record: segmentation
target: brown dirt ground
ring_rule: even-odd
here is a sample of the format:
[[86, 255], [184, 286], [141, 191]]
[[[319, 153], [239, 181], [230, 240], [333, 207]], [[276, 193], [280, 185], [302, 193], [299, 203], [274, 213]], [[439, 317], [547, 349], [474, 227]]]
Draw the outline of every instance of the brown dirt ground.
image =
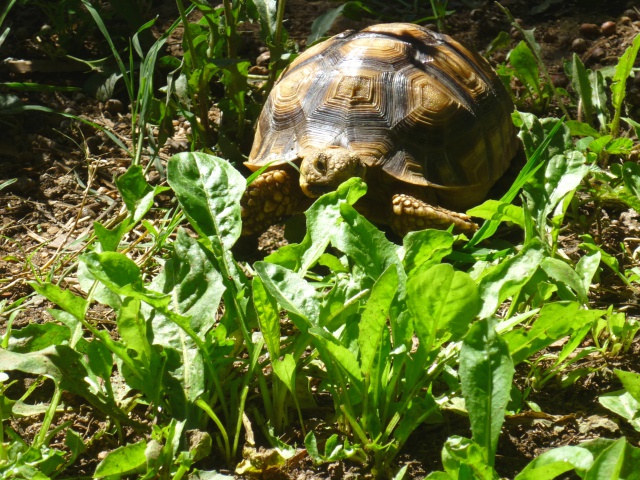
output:
[[[0, 118], [0, 181], [17, 177], [17, 182], [0, 192], [0, 300], [12, 302], [32, 293], [26, 282], [38, 276], [44, 278], [53, 268], [58, 279], [82, 250], [91, 233], [92, 222], [113, 219], [122, 206], [113, 179], [127, 170], [129, 158], [98, 131], [77, 125], [57, 115], [35, 112], [10, 118]], [[512, 478], [530, 459], [549, 448], [600, 436], [615, 438], [623, 434], [635, 445], [640, 445], [640, 435], [621, 421], [612, 421], [596, 400], [599, 394], [620, 388], [611, 375], [613, 367], [640, 372], [637, 343], [629, 353], [612, 359], [587, 360], [575, 368], [592, 368], [592, 372], [567, 389], [553, 382], [540, 391], [533, 391], [529, 399], [539, 405], [544, 414], [520, 413], [506, 419], [496, 467], [503, 477]], [[636, 2], [598, 0], [553, 2], [542, 13], [532, 14], [531, 8], [544, 2], [506, 0], [502, 2], [526, 28], [533, 28], [542, 47], [543, 57], [559, 84], [563, 84], [562, 61], [572, 54], [572, 42], [583, 37], [579, 27], [585, 23], [616, 22], [616, 33], [584, 38], [586, 49], [579, 54], [591, 69], [612, 65], [640, 30], [640, 14], [632, 9]], [[112, 130], [127, 143], [130, 137], [128, 106], [117, 102], [103, 104], [80, 91], [72, 93], [35, 93], [22, 96], [26, 102], [84, 116]], [[420, 426], [398, 459], [401, 464], [410, 463], [409, 478], [420, 478], [440, 467], [440, 452], [443, 442], [452, 434], [469, 435], [467, 420], [455, 414], [445, 414], [445, 424]], [[492, 2], [450, 2], [450, 8], [457, 11], [447, 19], [448, 33], [483, 51], [500, 31], [511, 31], [508, 22]], [[56, 40], [42, 37], [43, 17], [17, 6], [7, 20], [18, 26], [2, 48], [3, 56], [29, 60], [46, 58]], [[610, 251], [619, 256], [621, 243], [630, 253], [636, 250], [640, 231], [636, 215], [616, 206], [604, 209], [600, 230], [590, 227]], [[291, 37], [303, 47], [313, 19], [338, 3], [322, 0], [288, 0], [286, 18]], [[639, 315], [637, 295], [606, 271], [592, 300], [599, 306], [613, 305], [634, 315]], [[315, 469], [304, 459], [277, 477], [302, 479], [321, 478], [367, 478], [366, 472], [348, 463]], [[105, 422], [78, 399], [66, 395], [67, 410], [56, 422], [71, 420], [75, 429], [89, 438], [105, 427]], [[27, 81], [72, 86], [83, 85], [84, 73], [68, 71], [13, 73], [4, 65], [0, 67], [2, 81]], [[104, 435], [94, 442], [73, 472], [73, 476], [91, 475], [101, 453], [117, 446], [116, 436]], [[14, 328], [51, 320], [45, 309], [51, 306], [40, 298], [30, 297], [23, 312], [15, 319]], [[383, 21], [416, 19], [422, 14], [389, 2], [373, 2]], [[161, 151], [161, 160], [189, 148], [181, 124], [176, 123], [177, 133]], [[37, 433], [40, 423], [38, 416], [11, 422], [14, 429], [27, 440]], [[281, 228], [276, 228], [261, 239], [260, 250], [268, 251], [283, 243]], [[330, 33], [377, 23], [379, 19], [365, 18], [359, 21], [340, 19]], [[163, 26], [174, 16], [174, 2], [155, 2]], [[629, 88], [633, 107], [629, 114], [639, 121], [640, 80]], [[576, 235], [569, 230], [561, 241], [568, 254], [578, 256]], [[245, 52], [252, 61], [259, 55], [259, 44], [248, 32]], [[523, 389], [527, 387], [529, 367], [523, 366], [517, 374], [517, 384]], [[52, 394], [47, 381], [38, 390], [37, 396], [45, 400]], [[96, 54], [96, 44], [85, 44], [77, 55]], [[153, 170], [149, 174], [150, 183], [163, 183], [162, 175]], [[505, 60], [505, 51], [497, 51], [490, 60], [496, 64]], [[95, 317], [110, 322], [108, 311], [95, 311]], [[179, 52], [179, 39], [167, 45], [170, 51]], [[68, 276], [65, 284], [74, 288], [74, 276]], [[135, 432], [125, 432], [125, 439], [135, 438]], [[24, 378], [23, 389], [33, 380]], [[513, 32], [512, 48], [518, 36]], [[594, 209], [586, 204], [586, 214]]]

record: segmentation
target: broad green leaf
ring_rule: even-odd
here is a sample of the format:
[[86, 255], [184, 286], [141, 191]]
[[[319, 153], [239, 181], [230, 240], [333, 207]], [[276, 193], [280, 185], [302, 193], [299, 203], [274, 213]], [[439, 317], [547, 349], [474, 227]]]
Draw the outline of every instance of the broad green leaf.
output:
[[552, 279], [556, 281], [561, 286], [566, 286], [571, 288], [576, 294], [580, 302], [586, 305], [588, 302], [588, 286], [585, 290], [582, 280], [571, 266], [561, 260], [551, 257], [547, 257], [541, 262], [540, 266], [545, 273]]
[[587, 137], [591, 137], [593, 141], [593, 139], [600, 137], [600, 133], [594, 128], [589, 124], [575, 120], [569, 120], [565, 122], [570, 131], [572, 136]]
[[291, 354], [286, 354], [281, 361], [280, 359], [274, 358], [271, 363], [274, 372], [292, 394], [296, 394], [295, 385], [296, 364], [295, 360]]
[[153, 281], [150, 286], [153, 290], [170, 296], [172, 300], [172, 310], [184, 316], [190, 317], [190, 326], [197, 334], [200, 339], [204, 340], [207, 334], [213, 327], [217, 318], [217, 307], [220, 303], [225, 288], [222, 277], [217, 268], [216, 262], [209, 251], [200, 244], [197, 240], [192, 238], [182, 229], [178, 229], [176, 240], [173, 244], [173, 251], [171, 257], [165, 262], [163, 271]]
[[209, 239], [214, 244], [220, 243], [225, 249], [230, 249], [240, 236], [242, 226], [240, 211], [240, 202], [246, 183], [242, 175], [223, 159], [202, 153], [180, 153], [170, 158], [167, 167], [168, 183], [173, 189], [192, 227], [202, 236]]
[[546, 451], [529, 463], [515, 478], [515, 480], [551, 480], [566, 472], [576, 469], [587, 471], [593, 463], [594, 457], [592, 453], [585, 449], [578, 446], [564, 446]]
[[534, 239], [528, 244], [516, 255], [491, 268], [481, 279], [478, 286], [481, 299], [483, 303], [479, 314], [479, 318], [485, 318], [493, 314], [504, 300], [518, 293], [535, 272], [546, 255], [545, 251], [538, 240]]
[[143, 440], [134, 444], [129, 444], [115, 449], [108, 453], [107, 456], [97, 465], [93, 478], [100, 478], [112, 475], [122, 475], [133, 472], [145, 465], [147, 460], [145, 454], [147, 442]]
[[614, 372], [618, 377], [627, 391], [636, 401], [640, 402], [640, 374], [625, 371], [617, 369], [615, 369]]
[[86, 300], [81, 297], [74, 295], [71, 291], [60, 288], [59, 286], [48, 282], [43, 283], [31, 282], [28, 284], [38, 293], [57, 305], [64, 310], [72, 315], [78, 320], [83, 320], [88, 306]]
[[425, 268], [438, 263], [452, 251], [453, 241], [453, 235], [449, 232], [441, 230], [429, 229], [420, 231], [408, 233], [403, 240], [404, 255], [402, 259], [406, 274], [409, 276], [414, 273], [419, 268]]
[[618, 390], [620, 391], [610, 392], [600, 395], [598, 400], [601, 405], [625, 419], [628, 422], [638, 431], [640, 431], [640, 404], [627, 390]]
[[252, 278], [252, 286], [253, 302], [259, 325], [269, 352], [271, 358], [275, 360], [280, 357], [280, 317], [276, 302], [272, 296], [268, 294], [259, 276]]
[[637, 163], [633, 162], [624, 162], [622, 170], [622, 174], [625, 185], [631, 193], [632, 192], [636, 197], [640, 198], [640, 167]]
[[445, 471], [453, 478], [457, 480], [467, 479], [480, 480], [498, 480], [499, 477], [495, 471], [487, 462], [482, 448], [472, 440], [455, 435], [448, 438], [442, 450], [442, 461]]
[[488, 465], [493, 466], [495, 457], [498, 439], [504, 419], [505, 410], [510, 398], [511, 383], [514, 375], [514, 364], [509, 354], [508, 344], [495, 331], [495, 322], [489, 319], [483, 319], [472, 326], [462, 342], [460, 353], [460, 365], [459, 372], [462, 390], [470, 420], [473, 440], [485, 450], [486, 454], [485, 460]]
[[516, 71], [516, 75], [531, 94], [535, 93], [537, 95], [541, 94], [538, 65], [532, 52], [525, 42], [521, 41], [509, 54], [509, 61]]
[[260, 23], [264, 32], [268, 34], [273, 40], [277, 26], [277, 4], [276, 0], [252, 0], [259, 14]]
[[363, 285], [364, 289], [370, 287], [390, 265], [396, 266], [399, 280], [398, 287], [400, 291], [404, 292], [404, 273], [397, 252], [397, 246], [388, 240], [383, 232], [361, 215], [349, 204], [343, 203], [340, 207], [340, 212], [344, 220], [334, 232], [331, 238], [332, 245], [347, 255], [364, 274], [371, 281]]
[[639, 473], [636, 466], [635, 476], [627, 477], [622, 475], [625, 461], [625, 451], [628, 446], [625, 438], [621, 438], [603, 451], [595, 460], [593, 464], [585, 474], [584, 480], [621, 480], [627, 478], [639, 478]]
[[[276, 300], [282, 308], [299, 317], [305, 320], [306, 326], [317, 325], [319, 318], [319, 305], [315, 290], [306, 280], [296, 273], [278, 265], [262, 262], [255, 262], [254, 267], [259, 276], [262, 281], [265, 288]], [[299, 329], [302, 325], [297, 325]]]
[[522, 207], [517, 206], [498, 200], [487, 200], [482, 204], [467, 211], [468, 215], [481, 218], [488, 220], [503, 221], [509, 221], [524, 228], [524, 221]]
[[314, 264], [325, 251], [338, 227], [344, 221], [340, 212], [340, 204], [345, 203], [353, 204], [366, 193], [366, 184], [359, 178], [353, 177], [342, 184], [334, 191], [326, 194], [317, 199], [311, 207], [305, 212], [307, 227], [306, 235], [300, 244], [291, 244], [281, 248], [276, 252], [268, 256], [265, 260], [271, 263], [276, 263], [303, 274]]
[[326, 350], [333, 362], [325, 362], [328, 373], [330, 377], [337, 379], [332, 372], [332, 363], [340, 367], [344, 372], [348, 374], [355, 388], [361, 392], [362, 388], [362, 377], [359, 365], [353, 353], [348, 349], [343, 346], [338, 344], [334, 338], [324, 330], [318, 327], [309, 328], [309, 333], [313, 335], [318, 348]]
[[116, 184], [129, 213], [132, 217], [134, 223], [139, 222], [150, 209], [153, 205], [155, 195], [167, 189], [166, 187], [153, 187], [148, 183], [144, 177], [142, 165], [132, 165], [125, 173], [116, 179]]
[[139, 268], [133, 261], [123, 254], [118, 252], [104, 252], [102, 253], [91, 253], [83, 255], [81, 259], [86, 265], [93, 276], [115, 293], [140, 299], [157, 308], [164, 308], [172, 301], [169, 296], [148, 290], [143, 287], [141, 273]]
[[457, 271], [449, 264], [439, 264], [429, 268], [426, 272], [410, 277], [407, 282], [407, 304], [414, 318], [414, 325], [421, 344], [426, 348], [428, 353], [439, 344], [450, 339], [454, 341], [459, 340], [468, 330], [471, 322], [479, 312], [480, 302], [477, 285], [466, 273]]
[[582, 283], [584, 291], [588, 292], [594, 277], [598, 270], [601, 259], [601, 254], [599, 251], [595, 251], [582, 256], [576, 265], [575, 271]]
[[[581, 101], [582, 110], [585, 116], [586, 121], [589, 126], [594, 124], [595, 113], [593, 103], [593, 89], [589, 77], [589, 73], [577, 54], [573, 53], [572, 59], [569, 63], [569, 68], [564, 67], [570, 75], [573, 88], [578, 95]], [[599, 136], [596, 130], [596, 135], [588, 134], [595, 137]]]
[[145, 374], [149, 375], [151, 373], [148, 369], [151, 358], [151, 347], [147, 332], [147, 323], [140, 313], [140, 301], [129, 297], [124, 300], [122, 307], [118, 314], [116, 322], [119, 334], [122, 341], [132, 352], [135, 359], [139, 361], [141, 366], [147, 370]]
[[614, 109], [614, 118], [612, 122], [611, 131], [614, 136], [617, 136], [620, 116], [621, 116], [622, 106], [626, 93], [626, 82], [630, 75], [640, 47], [640, 34], [637, 34], [632, 43], [625, 51], [618, 61], [613, 78], [613, 82], [611, 86], [611, 99]]
[[516, 329], [504, 334], [503, 338], [508, 343], [513, 361], [517, 364], [555, 342], [559, 339], [581, 329], [585, 325], [592, 323], [603, 315], [605, 311], [582, 309], [578, 302], [557, 302], [545, 304], [536, 320], [530, 329]]
[[306, 41], [306, 45], [309, 46], [321, 38], [331, 27], [337, 18], [341, 15], [344, 8], [345, 8], [345, 3], [335, 8], [330, 9], [316, 18], [311, 25], [311, 32]]
[[50, 322], [49, 323], [39, 324], [32, 323], [20, 329], [12, 329], [7, 349], [17, 353], [26, 353], [39, 351], [51, 346], [68, 342], [71, 335], [68, 327]]
[[379, 354], [383, 333], [389, 313], [389, 309], [397, 290], [398, 284], [397, 271], [394, 266], [390, 266], [379, 278], [374, 285], [359, 324], [359, 334], [358, 341], [360, 352], [360, 368], [364, 376], [370, 373], [376, 356]]

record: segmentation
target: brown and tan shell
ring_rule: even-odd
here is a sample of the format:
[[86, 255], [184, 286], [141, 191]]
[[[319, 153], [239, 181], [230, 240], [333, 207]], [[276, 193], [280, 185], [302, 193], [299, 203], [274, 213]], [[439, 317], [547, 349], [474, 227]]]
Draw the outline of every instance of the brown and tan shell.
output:
[[[504, 87], [486, 60], [449, 37], [412, 24], [394, 23], [371, 26], [359, 32], [348, 31], [310, 48], [298, 57], [283, 73], [269, 96], [259, 120], [254, 143], [247, 166], [254, 170], [269, 163], [275, 165], [297, 160], [301, 151], [311, 147], [342, 146], [360, 155], [368, 168], [380, 168], [392, 178], [414, 185], [437, 188], [439, 198], [450, 196], [449, 202], [462, 207], [483, 197], [494, 182], [504, 173], [515, 154], [518, 145], [511, 117], [513, 105]], [[369, 191], [375, 191], [376, 185], [370, 185]]]

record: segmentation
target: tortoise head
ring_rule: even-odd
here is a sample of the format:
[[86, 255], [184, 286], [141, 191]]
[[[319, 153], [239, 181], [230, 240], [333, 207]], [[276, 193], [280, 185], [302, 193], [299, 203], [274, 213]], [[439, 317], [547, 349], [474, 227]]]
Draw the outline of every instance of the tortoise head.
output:
[[312, 198], [318, 197], [323, 194], [334, 190], [342, 183], [352, 177], [364, 177], [366, 167], [358, 155], [343, 147], [335, 146], [329, 146], [321, 149], [317, 148], [306, 149], [301, 155], [302, 159], [300, 167], [300, 186], [305, 195]]

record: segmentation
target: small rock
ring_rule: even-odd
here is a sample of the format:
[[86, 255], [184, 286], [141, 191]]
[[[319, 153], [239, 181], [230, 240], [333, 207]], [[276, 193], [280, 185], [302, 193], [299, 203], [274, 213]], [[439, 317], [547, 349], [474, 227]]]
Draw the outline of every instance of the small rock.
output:
[[620, 23], [624, 25], [628, 25], [632, 22], [631, 21], [630, 17], [624, 16], [623, 15], [620, 19]]
[[89, 136], [86, 140], [86, 144], [88, 149], [90, 153], [94, 154], [98, 154], [103, 141], [101, 137], [97, 135]]
[[592, 51], [591, 56], [591, 58], [596, 61], [602, 60], [606, 55], [606, 52], [601, 47], [597, 47]]
[[636, 10], [634, 9], [628, 9], [624, 11], [623, 15], [629, 18], [633, 21], [635, 21], [640, 20], [640, 16]]
[[582, 53], [587, 50], [588, 45], [586, 41], [581, 38], [577, 38], [573, 40], [571, 47], [572, 51], [576, 52], [577, 53]]
[[579, 30], [581, 35], [588, 38], [596, 38], [601, 35], [601, 30], [599, 26], [595, 24], [585, 23], [580, 26]]
[[514, 27], [512, 29], [511, 27], [510, 34], [511, 38], [515, 40], [521, 40], [523, 37], [521, 31]]
[[64, 111], [64, 113], [72, 115], [77, 115], [77, 112], [72, 108], [66, 108]]
[[253, 66], [249, 68], [248, 73], [254, 75], [266, 75], [268, 74], [268, 70], [266, 67], [262, 66]]
[[604, 22], [601, 26], [602, 33], [606, 36], [614, 35], [616, 32], [616, 23], [612, 21], [606, 21], [608, 22]]
[[110, 99], [106, 101], [105, 106], [105, 110], [110, 113], [112, 114], [116, 114], [123, 113], [125, 109], [123, 104], [120, 100], [116, 99]]
[[474, 9], [470, 12], [470, 16], [472, 20], [481, 20], [484, 16], [484, 11], [481, 9]]
[[256, 60], [256, 65], [259, 66], [268, 67], [270, 60], [270, 52], [267, 50], [259, 55]]
[[552, 74], [551, 77], [552, 82], [555, 87], [560, 88], [564, 88], [568, 85], [569, 81], [568, 77], [565, 74], [559, 73], [555, 74]]

